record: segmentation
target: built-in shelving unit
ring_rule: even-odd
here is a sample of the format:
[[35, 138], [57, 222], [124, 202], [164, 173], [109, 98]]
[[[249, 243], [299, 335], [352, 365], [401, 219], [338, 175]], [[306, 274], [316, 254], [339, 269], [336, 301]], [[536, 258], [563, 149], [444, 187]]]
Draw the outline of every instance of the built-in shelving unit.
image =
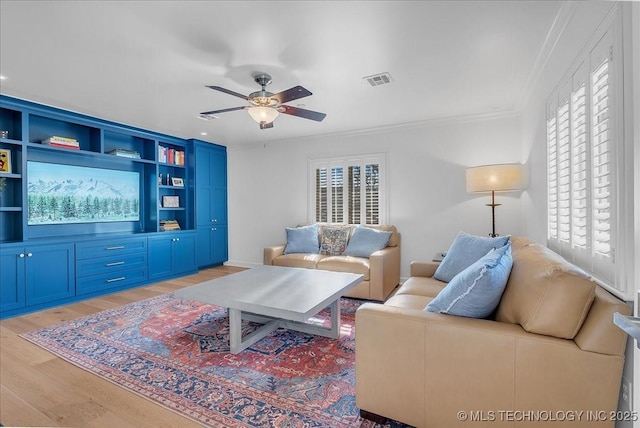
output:
[[[217, 209], [224, 206], [224, 214], [216, 213], [225, 229], [224, 240], [218, 236], [216, 245], [221, 246], [216, 258], [207, 259], [207, 265], [226, 262], [226, 149], [221, 146], [194, 140], [187, 140], [6, 96], [0, 96], [0, 130], [8, 131], [6, 138], [0, 138], [0, 155], [6, 164], [0, 164], [0, 178], [4, 183], [0, 196], [0, 257], [4, 267], [0, 272], [0, 318], [146, 283], [153, 280], [194, 272], [201, 263], [196, 263], [196, 201], [209, 205], [211, 198], [218, 198]], [[135, 221], [118, 220], [57, 223], [53, 222], [34, 223], [30, 214], [29, 185], [30, 161], [58, 165], [62, 176], [67, 166], [83, 167], [124, 173], [135, 172], [139, 178], [139, 200], [133, 201], [139, 213]], [[195, 146], [209, 147], [224, 155], [208, 172], [224, 178], [224, 188], [219, 184], [212, 194], [199, 194], [195, 187]], [[33, 271], [44, 267], [51, 269], [51, 276], [56, 276], [58, 291], [48, 292], [46, 281], [41, 284], [33, 281]], [[54, 136], [72, 140], [77, 147], [55, 147], [41, 142]], [[137, 245], [135, 255], [120, 256], [109, 250], [133, 243]], [[94, 259], [87, 256], [88, 242], [97, 242], [105, 252]], [[58, 262], [51, 265], [44, 263], [42, 254], [58, 257]], [[108, 254], [111, 266], [119, 266], [118, 271], [99, 265]], [[89, 202], [81, 204], [88, 211]], [[74, 209], [82, 209], [78, 202]]]

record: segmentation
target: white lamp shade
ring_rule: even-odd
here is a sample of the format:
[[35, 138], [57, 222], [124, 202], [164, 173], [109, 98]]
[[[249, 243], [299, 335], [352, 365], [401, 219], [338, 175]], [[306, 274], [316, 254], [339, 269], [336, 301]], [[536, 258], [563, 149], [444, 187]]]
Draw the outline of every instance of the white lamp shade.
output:
[[248, 108], [248, 112], [255, 122], [259, 123], [270, 123], [278, 117], [279, 113], [275, 108], [267, 107], [263, 107], [258, 106], [254, 107]]
[[506, 191], [523, 190], [526, 186], [526, 180], [524, 166], [521, 164], [497, 164], [468, 168], [466, 171], [466, 190], [470, 193], [479, 192]]

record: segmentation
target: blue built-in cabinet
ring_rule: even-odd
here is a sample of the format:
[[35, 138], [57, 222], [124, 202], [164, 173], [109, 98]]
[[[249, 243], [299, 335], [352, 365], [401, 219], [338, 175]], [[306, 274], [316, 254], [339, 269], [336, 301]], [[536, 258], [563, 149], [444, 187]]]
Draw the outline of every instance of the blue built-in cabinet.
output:
[[197, 141], [191, 140], [193, 144], [193, 158], [195, 175], [194, 179], [195, 197], [195, 219], [197, 231], [196, 243], [197, 247], [197, 262], [199, 267], [220, 264], [228, 259], [227, 240], [227, 180], [226, 167], [227, 163], [226, 152], [225, 148]]
[[[0, 96], [0, 128], [9, 134], [0, 140], [0, 181], [4, 182], [0, 196], [0, 318], [7, 317], [195, 272], [200, 267], [219, 265], [227, 261], [227, 171], [225, 147], [193, 139], [187, 140], [6, 96]], [[129, 209], [138, 213], [137, 219], [105, 218], [106, 207], [95, 201], [106, 192], [96, 187], [86, 191], [86, 201], [63, 202], [61, 206], [48, 206], [45, 198], [35, 199], [29, 189], [30, 161], [61, 166], [56, 180], [75, 167], [85, 167], [84, 173], [104, 175], [137, 177], [138, 199], [126, 202]], [[33, 211], [46, 205], [49, 213], [56, 210], [76, 210], [99, 220], [70, 222], [33, 221]], [[77, 141], [77, 149], [42, 144], [53, 135]], [[121, 209], [123, 202], [112, 202]]]

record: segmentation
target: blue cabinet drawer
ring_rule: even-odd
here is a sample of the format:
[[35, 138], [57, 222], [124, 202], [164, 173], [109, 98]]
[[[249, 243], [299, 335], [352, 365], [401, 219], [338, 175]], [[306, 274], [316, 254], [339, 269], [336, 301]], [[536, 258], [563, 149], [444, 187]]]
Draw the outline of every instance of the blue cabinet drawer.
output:
[[76, 262], [76, 276], [81, 277], [105, 273], [117, 272], [137, 268], [147, 268], [147, 252], [138, 252], [140, 253], [126, 254], [121, 254], [108, 257], [97, 258], [78, 260]]
[[102, 257], [109, 257], [114, 255], [127, 254], [139, 252], [146, 252], [147, 248], [147, 238], [143, 237], [139, 238], [128, 238], [104, 240], [76, 243], [76, 259], [79, 260]]
[[89, 276], [76, 279], [76, 294], [79, 295], [119, 288], [139, 283], [145, 282], [148, 278], [146, 266], [145, 268], [134, 269]]

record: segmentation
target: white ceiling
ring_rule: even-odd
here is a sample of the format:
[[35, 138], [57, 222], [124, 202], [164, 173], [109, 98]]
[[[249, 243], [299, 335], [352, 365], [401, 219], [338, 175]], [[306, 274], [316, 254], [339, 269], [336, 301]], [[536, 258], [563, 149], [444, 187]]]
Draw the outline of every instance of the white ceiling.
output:
[[[0, 82], [1, 93], [185, 138], [198, 138], [230, 146], [360, 130], [445, 118], [517, 111], [525, 98], [562, 5], [559, 1], [188, 1], [0, 1], [0, 73], [8, 78]], [[288, 104], [328, 114], [323, 123], [280, 114], [272, 129], [261, 130], [245, 111], [227, 112], [208, 122], [198, 118], [199, 112], [248, 105], [242, 99], [208, 89], [204, 85], [218, 85], [246, 95], [259, 89], [250, 75], [258, 71], [271, 73], [274, 81], [268, 88], [273, 94], [300, 84], [314, 94]], [[371, 87], [362, 77], [388, 71], [395, 81], [388, 85]]]

